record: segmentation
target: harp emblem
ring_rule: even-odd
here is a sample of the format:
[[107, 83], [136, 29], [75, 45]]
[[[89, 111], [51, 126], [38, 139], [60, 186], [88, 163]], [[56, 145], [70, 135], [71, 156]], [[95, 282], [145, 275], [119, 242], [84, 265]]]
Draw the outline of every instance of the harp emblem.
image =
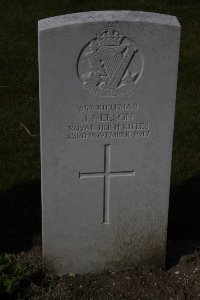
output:
[[[122, 34], [116, 27], [111, 24], [97, 32], [96, 38], [89, 42], [80, 54], [78, 64], [78, 75], [84, 86], [92, 92], [102, 96], [118, 96], [123, 94], [134, 88], [141, 74], [142, 64], [141, 55], [138, 50], [133, 41]], [[134, 64], [132, 61], [137, 58], [139, 62]]]

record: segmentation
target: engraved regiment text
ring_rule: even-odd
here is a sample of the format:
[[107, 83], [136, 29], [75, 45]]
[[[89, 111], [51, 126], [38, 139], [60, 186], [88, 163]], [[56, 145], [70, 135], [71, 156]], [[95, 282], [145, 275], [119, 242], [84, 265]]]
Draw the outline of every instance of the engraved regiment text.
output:
[[147, 138], [151, 135], [151, 130], [149, 122], [145, 120], [137, 120], [137, 114], [140, 106], [136, 103], [129, 104], [112, 104], [82, 105], [77, 108], [78, 122], [70, 124], [68, 124], [67, 129], [67, 136], [66, 136], [68, 140], [80, 140], [103, 139], [124, 139], [143, 138]]

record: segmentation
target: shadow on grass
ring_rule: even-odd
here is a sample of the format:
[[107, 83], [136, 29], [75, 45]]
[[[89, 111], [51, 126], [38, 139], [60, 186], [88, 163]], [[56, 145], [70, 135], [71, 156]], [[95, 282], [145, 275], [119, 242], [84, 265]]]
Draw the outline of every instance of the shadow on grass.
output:
[[[41, 195], [40, 180], [25, 183], [21, 185], [14, 187], [5, 193], [1, 193], [0, 206], [0, 252], [15, 253], [28, 250], [32, 247], [33, 241], [35, 237], [41, 234]], [[200, 247], [200, 174], [197, 175], [184, 182], [179, 186], [171, 188], [169, 216], [168, 233], [167, 266], [169, 267], [177, 263], [182, 255], [192, 253], [196, 247]]]
[[40, 183], [39, 179], [34, 181], [26, 182], [9, 190], [5, 192], [0, 194], [0, 253], [6, 252], [9, 253], [15, 253], [26, 250], [30, 249], [33, 243], [34, 238], [41, 233], [41, 192]]
[[176, 264], [179, 260], [182, 255], [192, 253], [195, 249], [200, 247], [200, 174], [198, 174], [193, 177], [185, 181], [178, 186], [174, 187], [171, 187], [169, 207], [168, 237], [167, 261], [167, 265], [170, 266]]

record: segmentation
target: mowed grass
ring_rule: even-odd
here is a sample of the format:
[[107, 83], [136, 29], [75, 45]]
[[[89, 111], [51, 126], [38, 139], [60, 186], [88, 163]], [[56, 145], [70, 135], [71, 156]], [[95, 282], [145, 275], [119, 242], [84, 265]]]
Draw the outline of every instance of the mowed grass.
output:
[[111, 0], [107, 1], [97, 0], [88, 1], [84, 0], [37, 0], [33, 1], [21, 0], [0, 0], [0, 18], [1, 22], [0, 31], [0, 125], [1, 132], [0, 139], [0, 191], [5, 191], [24, 182], [29, 182], [40, 178], [39, 122], [38, 72], [37, 57], [37, 23], [39, 19], [69, 13], [94, 10], [137, 10], [176, 15], [182, 25], [181, 48], [180, 55], [176, 113], [172, 169], [172, 185], [176, 185], [199, 174], [200, 166], [200, 103], [199, 99], [200, 87], [199, 81], [200, 75], [200, 1], [184, 0], [131, 0], [119, 1]]

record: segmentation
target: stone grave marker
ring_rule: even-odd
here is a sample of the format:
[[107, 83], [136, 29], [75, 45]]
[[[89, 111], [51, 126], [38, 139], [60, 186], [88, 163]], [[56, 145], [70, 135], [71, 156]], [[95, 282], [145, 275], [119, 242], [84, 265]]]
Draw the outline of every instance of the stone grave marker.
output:
[[180, 26], [177, 17], [152, 13], [125, 11], [105, 11], [69, 14], [39, 21], [39, 62], [40, 84], [41, 132], [43, 246], [44, 260], [47, 267], [60, 275], [70, 272], [94, 272], [104, 269], [122, 268], [145, 265], [165, 265], [165, 258], [171, 163], [176, 91], [180, 33]]

